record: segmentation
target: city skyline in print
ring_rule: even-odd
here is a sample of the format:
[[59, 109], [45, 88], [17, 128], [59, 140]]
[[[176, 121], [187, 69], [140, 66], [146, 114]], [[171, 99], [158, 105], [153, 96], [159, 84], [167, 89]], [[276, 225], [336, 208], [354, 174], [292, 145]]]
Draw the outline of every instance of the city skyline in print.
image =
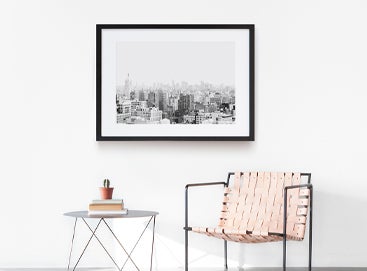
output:
[[116, 48], [116, 124], [235, 124], [235, 47], [233, 42], [118, 42]]

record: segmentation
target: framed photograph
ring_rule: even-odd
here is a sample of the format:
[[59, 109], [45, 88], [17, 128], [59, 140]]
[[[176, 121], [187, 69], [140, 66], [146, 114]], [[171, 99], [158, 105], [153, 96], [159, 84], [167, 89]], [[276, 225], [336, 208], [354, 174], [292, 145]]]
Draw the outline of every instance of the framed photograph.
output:
[[254, 25], [96, 25], [96, 88], [97, 92], [96, 117], [96, 141], [141, 140], [202, 140], [231, 141], [235, 140], [254, 141]]

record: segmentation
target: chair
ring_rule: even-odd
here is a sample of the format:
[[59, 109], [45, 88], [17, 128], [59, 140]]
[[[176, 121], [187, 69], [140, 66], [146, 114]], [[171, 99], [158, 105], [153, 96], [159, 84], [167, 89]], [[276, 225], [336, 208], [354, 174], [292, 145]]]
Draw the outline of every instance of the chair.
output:
[[[311, 183], [311, 173], [247, 172], [237, 172], [228, 174], [227, 182], [215, 182], [186, 184], [185, 190], [185, 271], [188, 271], [188, 235], [189, 231], [204, 234], [211, 237], [215, 237], [224, 240], [224, 267], [228, 270], [227, 259], [227, 241], [231, 241], [245, 243], [257, 243], [283, 241], [283, 270], [286, 270], [286, 240], [293, 240], [300, 241], [304, 239], [308, 210], [309, 208], [309, 233], [308, 266], [308, 270], [312, 270], [312, 215], [313, 187]], [[214, 185], [224, 185], [224, 195], [222, 208], [219, 218], [218, 226], [214, 228], [204, 227], [192, 227], [188, 225], [189, 214], [188, 205], [188, 196], [189, 188], [201, 186], [211, 186]], [[232, 175], [234, 178], [233, 186], [229, 186]], [[301, 179], [307, 178], [306, 184], [301, 184]]]

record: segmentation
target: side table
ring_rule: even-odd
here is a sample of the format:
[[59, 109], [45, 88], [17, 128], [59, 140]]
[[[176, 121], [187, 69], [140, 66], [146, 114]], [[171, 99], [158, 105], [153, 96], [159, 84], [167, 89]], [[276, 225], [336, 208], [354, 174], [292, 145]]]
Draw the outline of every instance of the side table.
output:
[[[74, 217], [75, 220], [72, 239], [69, 257], [68, 264], [68, 270], [70, 270], [70, 262], [72, 254], [73, 247], [75, 235], [75, 231], [78, 220], [81, 219], [85, 224], [90, 231], [91, 235], [76, 263], [72, 270], [75, 270], [88, 246], [93, 237], [94, 237], [103, 248], [118, 269], [118, 270], [122, 270], [126, 264], [129, 259], [138, 271], [140, 270], [132, 259], [131, 255], [138, 244], [140, 240], [147, 228], [151, 222], [153, 223], [152, 238], [151, 254], [150, 259], [150, 271], [152, 270], [153, 250], [154, 245], [155, 225], [156, 217], [159, 212], [140, 210], [128, 210], [128, 213], [123, 215], [88, 215], [88, 211], [81, 211], [69, 212], [64, 214], [65, 216]], [[140, 218], [142, 217], [146, 217], [150, 218], [147, 224], [141, 233], [138, 239], [130, 252], [127, 251], [115, 234], [110, 226], [106, 220], [111, 219], [139, 218]], [[97, 229], [101, 223], [104, 223], [112, 234], [115, 240], [116, 240], [127, 256], [127, 258], [121, 268], [118, 265], [115, 260], [111, 255], [103, 244], [100, 239], [96, 234]], [[94, 229], [89, 225], [87, 221], [89, 219], [98, 219], [97, 225]]]

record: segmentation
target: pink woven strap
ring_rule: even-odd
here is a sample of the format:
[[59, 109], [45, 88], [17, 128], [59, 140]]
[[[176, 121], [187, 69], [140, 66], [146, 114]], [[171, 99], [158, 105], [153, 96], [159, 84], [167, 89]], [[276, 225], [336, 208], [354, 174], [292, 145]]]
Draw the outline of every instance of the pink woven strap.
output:
[[[234, 181], [231, 187], [225, 188], [222, 208], [218, 227], [224, 230], [224, 232], [231, 232], [232, 236], [236, 232], [249, 232], [254, 236], [268, 236], [283, 233], [284, 190], [285, 186], [298, 185], [301, 181], [301, 177], [300, 173], [284, 172], [236, 172], [234, 176]], [[288, 189], [287, 202], [287, 237], [291, 239], [302, 239], [304, 236], [309, 200], [309, 189]]]

